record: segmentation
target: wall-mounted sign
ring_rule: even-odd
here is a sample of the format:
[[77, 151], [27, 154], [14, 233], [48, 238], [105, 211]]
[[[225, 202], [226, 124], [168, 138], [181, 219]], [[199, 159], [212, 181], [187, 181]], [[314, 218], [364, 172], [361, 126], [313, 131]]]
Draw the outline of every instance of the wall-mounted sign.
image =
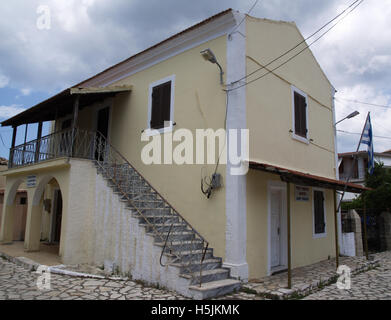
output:
[[27, 180], [26, 182], [27, 188], [32, 188], [36, 186], [36, 176], [34, 175], [29, 175], [31, 176], [27, 176]]
[[296, 201], [309, 201], [310, 192], [310, 188], [308, 187], [299, 186], [295, 186], [295, 197]]

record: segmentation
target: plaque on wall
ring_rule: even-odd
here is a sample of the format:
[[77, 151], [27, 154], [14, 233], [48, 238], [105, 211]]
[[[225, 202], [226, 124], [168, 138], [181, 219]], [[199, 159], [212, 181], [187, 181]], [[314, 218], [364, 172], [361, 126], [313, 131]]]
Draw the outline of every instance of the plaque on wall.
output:
[[27, 176], [27, 180], [26, 182], [27, 188], [32, 188], [36, 186], [36, 175], [29, 175], [31, 176]]
[[310, 192], [310, 188], [308, 187], [299, 186], [295, 186], [295, 197], [296, 201], [309, 201]]

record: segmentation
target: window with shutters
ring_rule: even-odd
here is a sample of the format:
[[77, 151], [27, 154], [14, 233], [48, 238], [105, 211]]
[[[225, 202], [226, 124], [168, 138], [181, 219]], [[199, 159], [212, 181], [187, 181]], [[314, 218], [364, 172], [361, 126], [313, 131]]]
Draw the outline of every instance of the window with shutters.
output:
[[315, 238], [324, 237], [326, 236], [326, 221], [325, 206], [325, 202], [324, 191], [315, 189], [313, 191], [313, 235]]
[[308, 107], [307, 96], [305, 93], [294, 87], [292, 87], [292, 111], [293, 117], [292, 115], [293, 120], [292, 137], [298, 140], [303, 142], [308, 143]]
[[174, 95], [175, 75], [167, 78], [160, 80], [151, 84], [149, 90], [148, 131], [150, 134], [167, 132], [172, 130], [173, 116]]

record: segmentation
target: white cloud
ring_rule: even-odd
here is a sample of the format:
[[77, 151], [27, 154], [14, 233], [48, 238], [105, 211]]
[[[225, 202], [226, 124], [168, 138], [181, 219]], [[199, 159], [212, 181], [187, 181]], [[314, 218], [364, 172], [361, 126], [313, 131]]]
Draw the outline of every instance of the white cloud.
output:
[[[2, 17], [0, 24], [0, 59], [2, 63], [0, 75], [0, 88], [11, 84], [24, 95], [38, 90], [52, 94], [62, 89], [85, 79], [155, 43], [229, 7], [245, 12], [251, 7], [254, 1], [224, 0], [201, 0], [197, 1], [167, 0], [114, 0], [61, 0], [43, 1], [49, 6], [51, 15], [51, 28], [47, 30], [38, 30], [36, 24], [38, 7], [43, 2], [39, 0], [13, 0], [12, 2], [0, 1], [0, 10]], [[391, 104], [391, 36], [391, 0], [367, 0], [311, 48], [326, 74], [339, 92], [337, 96], [344, 98], [383, 104]], [[250, 15], [280, 20], [295, 21], [304, 35], [307, 36], [350, 5], [353, 0], [334, 0], [324, 1], [302, 0], [269, 0], [260, 2]], [[366, 113], [371, 110], [375, 135], [391, 136], [389, 125], [391, 118], [388, 110], [350, 103], [337, 103], [337, 118], [341, 118], [353, 109], [358, 109], [361, 113], [360, 117], [345, 121], [339, 126], [353, 132], [361, 132]], [[359, 140], [357, 136], [339, 135], [340, 151], [351, 151]], [[375, 150], [391, 149], [391, 141], [376, 139]]]
[[21, 91], [22, 95], [27, 96], [31, 94], [32, 90], [31, 88], [23, 88], [19, 91]]
[[6, 87], [9, 83], [9, 78], [8, 78], [5, 76], [0, 74], [0, 88], [2, 88]]
[[12, 105], [10, 106], [0, 106], [0, 118], [8, 119], [26, 110], [26, 109], [18, 105]]

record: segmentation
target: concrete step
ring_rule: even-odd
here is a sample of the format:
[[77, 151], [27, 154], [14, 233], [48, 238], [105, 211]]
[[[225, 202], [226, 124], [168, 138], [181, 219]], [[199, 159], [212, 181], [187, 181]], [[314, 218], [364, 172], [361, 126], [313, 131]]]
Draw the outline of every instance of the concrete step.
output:
[[[179, 268], [181, 274], [187, 274], [197, 272], [201, 269], [201, 266], [200, 261], [193, 262], [193, 260], [191, 263], [181, 262], [176, 263], [172, 263], [171, 265]], [[203, 272], [209, 270], [218, 269], [216, 268], [221, 268], [222, 260], [221, 258], [216, 258], [214, 257], [209, 259], [205, 259], [202, 264], [202, 268]]]
[[126, 206], [132, 209], [137, 209], [136, 211], [140, 212], [144, 215], [146, 216], [150, 215], [151, 216], [172, 215], [171, 210], [171, 208], [145, 208], [135, 207], [130, 203]]
[[[182, 251], [187, 252], [189, 251], [202, 250], [203, 246], [203, 242], [195, 239], [194, 240], [186, 241], [168, 241], [168, 247], [166, 248], [166, 252], [171, 249], [180, 254], [181, 254]], [[155, 245], [162, 247], [164, 247], [165, 243], [166, 242], [156, 242]]]
[[[171, 229], [172, 232], [176, 232], [183, 231], [187, 230], [187, 225], [184, 223], [175, 223], [177, 224], [155, 224], [154, 226], [158, 233], [165, 233], [169, 231]], [[140, 223], [140, 227], [141, 226], [145, 227], [147, 233], [148, 232], [152, 232], [154, 231], [153, 227], [145, 223]], [[172, 229], [171, 226], [172, 225]]]
[[[169, 240], [175, 241], [182, 240], [191, 240], [195, 238], [195, 236], [194, 232], [190, 231], [183, 231], [181, 232], [171, 232], [170, 235]], [[166, 240], [168, 233], [169, 232], [164, 232], [166, 233], [161, 233], [161, 236], [155, 236], [155, 241], [157, 242], [161, 242]]]
[[[180, 262], [181, 261], [186, 263], [187, 262], [191, 261], [199, 263], [203, 257], [204, 251], [202, 248], [201, 250], [181, 251], [176, 252], [178, 253], [176, 254], [180, 256], [180, 261], [176, 261], [174, 257], [172, 263]], [[208, 249], [207, 251], [206, 251], [204, 259], [206, 260], [215, 258], [213, 256], [213, 249], [209, 248]], [[166, 253], [167, 256], [170, 256], [170, 253]]]
[[159, 200], [159, 198], [157, 194], [152, 192], [146, 193], [130, 193], [114, 192], [114, 194], [116, 194], [120, 196], [121, 197], [120, 201], [123, 202], [128, 202], [130, 199], [131, 201], [138, 200], [146, 200]]
[[203, 283], [201, 287], [197, 285], [193, 285], [189, 287], [190, 290], [193, 295], [194, 299], [201, 300], [224, 295], [240, 289], [242, 283], [238, 280], [232, 279], [226, 279], [222, 280], [219, 280]]
[[136, 206], [140, 208], [169, 208], [169, 206], [162, 200], [139, 200], [135, 199], [137, 200], [131, 200], [130, 202]]
[[145, 215], [141, 216], [138, 212], [134, 212], [136, 213], [132, 213], [133, 217], [140, 219], [141, 223], [145, 222], [143, 221], [148, 221], [149, 223], [156, 224], [172, 224], [179, 223], [179, 217], [175, 215]]
[[191, 274], [185, 274], [179, 275], [182, 277], [191, 280], [191, 285], [199, 285], [200, 281], [200, 277], [202, 280], [202, 284], [215, 281], [228, 279], [230, 271], [228, 269], [222, 268], [217, 268], [219, 269], [207, 270], [202, 272], [201, 276], [199, 271]]

